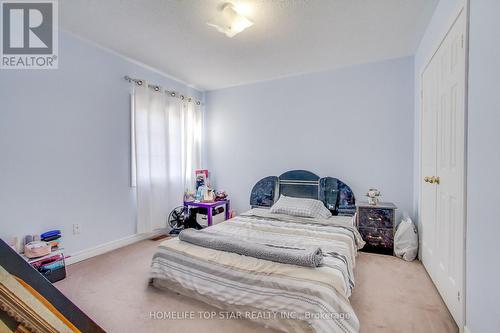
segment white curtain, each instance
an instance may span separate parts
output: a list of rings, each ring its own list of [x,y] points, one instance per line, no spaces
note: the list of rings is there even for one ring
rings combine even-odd
[[[132,182],[136,184],[137,203],[137,233],[143,233],[150,232],[156,229],[165,227],[169,212],[177,206],[182,204],[184,191],[194,187],[194,170],[201,167],[201,143],[202,117],[200,107],[194,102],[189,102],[187,98],[182,99],[177,96],[174,97],[162,90],[158,91],[150,90],[145,82],[142,86],[135,86],[132,99],[133,127],[133,139],[132,160],[134,164],[131,169],[136,172]]]
[[[194,189],[195,185],[195,177],[194,170],[201,168],[201,150],[202,128],[202,117],[200,108],[196,103],[190,102],[184,102],[182,105],[181,117],[182,127],[182,165],[184,184],[184,189]]]

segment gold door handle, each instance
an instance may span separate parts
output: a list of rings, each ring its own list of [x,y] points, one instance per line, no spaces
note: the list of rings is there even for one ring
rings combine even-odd
[[[440,177],[438,176],[432,176],[430,179],[430,183],[434,184],[438,184],[439,186],[440,182]]]
[[[438,184],[439,186],[440,182],[440,177],[438,176],[431,176],[433,177],[426,176],[425,178],[424,176],[424,181],[431,184]]]

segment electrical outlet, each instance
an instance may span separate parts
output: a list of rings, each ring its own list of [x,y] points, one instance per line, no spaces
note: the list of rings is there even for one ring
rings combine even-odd
[[[73,234],[75,235],[79,235],[80,233],[80,225],[78,224],[73,224]]]

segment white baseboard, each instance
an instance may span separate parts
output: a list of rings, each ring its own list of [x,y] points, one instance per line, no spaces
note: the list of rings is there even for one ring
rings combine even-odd
[[[96,246],[95,247],[83,250],[70,255],[68,257],[65,261],[66,265],[70,265],[105,253],[143,240],[148,239],[161,234],[165,233],[165,231],[154,231],[156,232],[141,234],[136,234],[132,235],[116,240]]]

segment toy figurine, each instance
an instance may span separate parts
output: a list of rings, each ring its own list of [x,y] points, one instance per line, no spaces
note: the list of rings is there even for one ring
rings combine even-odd
[[[221,201],[226,199],[227,197],[227,193],[223,190],[219,190],[218,192],[217,190],[215,197],[215,201]]]
[[[368,198],[368,203],[371,205],[377,205],[381,196],[381,194],[379,190],[375,189],[369,189],[366,195]]]

